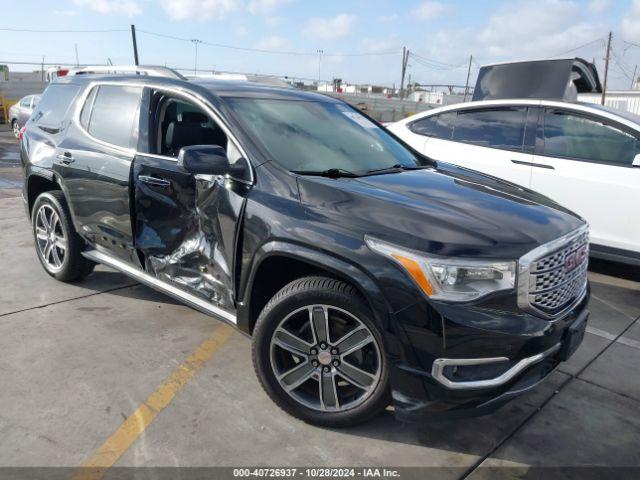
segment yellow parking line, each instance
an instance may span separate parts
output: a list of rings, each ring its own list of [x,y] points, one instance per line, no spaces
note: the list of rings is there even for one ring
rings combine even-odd
[[[93,454],[90,458],[85,461],[72,480],[99,480],[113,464],[119,459],[154,420],[161,411],[170,404],[174,397],[223,344],[231,337],[235,330],[227,325],[221,325],[178,367],[171,374],[121,425]]]

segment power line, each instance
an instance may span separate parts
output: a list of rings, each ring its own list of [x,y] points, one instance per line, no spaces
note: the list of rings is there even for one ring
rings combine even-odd
[[[112,29],[90,30],[81,29],[79,30],[75,30],[41,29],[29,29],[7,28],[0,28],[0,31],[16,32],[33,33],[103,33],[124,32],[128,32],[128,29]]]
[[[212,47],[260,53],[284,55],[307,56],[318,56],[317,52],[288,51],[254,48],[202,41],[201,44]],[[347,53],[323,53],[323,56],[338,57],[349,57],[391,55],[399,55],[402,51],[385,51],[381,52],[369,52]],[[185,42],[191,42],[192,39],[178,36],[138,29],[136,31],[144,34]]]
[[[567,54],[581,49],[596,43],[600,42],[602,47],[605,43],[605,39],[601,37],[586,43],[570,49],[553,55],[551,55],[551,57],[555,57]]]

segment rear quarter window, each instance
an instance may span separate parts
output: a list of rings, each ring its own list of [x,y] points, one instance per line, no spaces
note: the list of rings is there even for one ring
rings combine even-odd
[[[46,89],[37,105],[31,118],[34,123],[43,129],[55,133],[61,129],[65,118],[72,104],[80,89],[78,85],[64,84],[53,84]]]
[[[139,111],[143,88],[117,85],[101,85],[90,94],[86,101],[81,114],[81,123],[91,135],[97,139],[113,145],[125,148],[133,148],[137,144],[139,120]]]
[[[448,140],[452,138],[453,128],[457,114],[456,112],[446,112],[439,114],[430,116],[416,121],[409,124],[409,129],[413,132],[420,135],[438,138]]]

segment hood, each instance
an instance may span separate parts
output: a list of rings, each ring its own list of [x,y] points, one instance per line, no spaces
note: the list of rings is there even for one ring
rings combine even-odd
[[[528,98],[567,101],[577,101],[577,93],[596,93],[603,92],[595,65],[580,58],[513,62],[483,66],[479,71],[473,97],[473,101],[484,100]]]
[[[308,214],[321,216],[323,222],[331,222],[346,230],[356,230],[357,235],[369,234],[405,247],[440,255],[511,259],[519,257],[536,247],[572,231],[584,224],[582,219],[544,196],[501,180],[459,167],[439,162],[437,168],[355,178],[332,179],[320,177],[301,177],[299,181],[301,200]]]

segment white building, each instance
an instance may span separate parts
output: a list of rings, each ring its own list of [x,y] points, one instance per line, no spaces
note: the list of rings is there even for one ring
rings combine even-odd
[[[614,108],[624,111],[640,115],[640,90],[610,90],[606,92],[605,101],[605,105]],[[590,93],[588,94],[578,94],[578,100],[584,102],[600,104],[601,100],[601,94]]]

